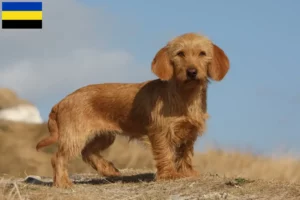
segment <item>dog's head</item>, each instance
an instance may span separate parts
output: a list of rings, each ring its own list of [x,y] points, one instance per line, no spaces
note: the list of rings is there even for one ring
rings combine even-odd
[[[208,39],[204,36],[193,33],[188,33],[177,37],[169,42],[166,46],[160,49],[155,56],[152,62],[152,72],[158,76],[162,80],[167,80],[174,79],[178,82],[185,84],[186,83],[194,82],[196,83],[209,78],[216,81],[221,81],[229,70],[229,61],[226,55],[221,48],[214,44]]]

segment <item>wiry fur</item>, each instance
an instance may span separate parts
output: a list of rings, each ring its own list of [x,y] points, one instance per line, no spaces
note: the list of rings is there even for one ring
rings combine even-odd
[[[229,68],[229,60],[222,50],[205,37],[194,33],[187,33],[172,40],[157,53],[152,63],[152,71],[159,79],[136,84],[124,83],[113,83],[89,85],[77,90],[66,97],[53,107],[49,117],[48,125],[51,136],[37,143],[37,149],[58,142],[58,152],[52,157],[52,164],[54,172],[54,185],[58,187],[68,187],[72,185],[68,177],[67,164],[71,158],[81,153],[83,160],[104,176],[116,176],[120,174],[113,164],[103,158],[99,153],[110,146],[114,141],[116,134],[122,134],[134,139],[140,139],[149,138],[157,169],[157,179],[172,179],[193,176],[199,174],[192,167],[191,158],[193,154],[193,147],[197,137],[205,132],[205,125],[208,115],[206,111],[206,95],[208,78],[218,81],[222,80]],[[193,79],[188,78],[186,70],[190,67],[197,69],[197,76]]]

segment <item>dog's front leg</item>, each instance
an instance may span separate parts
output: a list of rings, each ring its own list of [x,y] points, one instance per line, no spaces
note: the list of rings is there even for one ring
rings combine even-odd
[[[191,177],[200,175],[199,174],[199,172],[195,171],[193,168],[192,163],[192,159],[194,152],[194,144],[196,140],[197,136],[197,134],[192,131],[188,135],[190,136],[187,141],[184,142],[177,146],[176,151],[175,166],[176,164],[177,171],[181,174],[186,177]]]
[[[148,135],[152,146],[153,155],[156,162],[156,166],[157,170],[156,177],[157,180],[165,180],[182,178],[184,177],[182,174],[178,173],[175,164],[175,149],[170,140],[167,136],[167,134],[162,134],[158,132],[156,132]]]
[[[194,148],[194,142],[190,141],[192,142],[190,142],[183,144],[176,148],[176,152],[177,152],[176,156],[176,160],[175,160],[177,171],[185,177],[189,177],[198,176],[199,174],[199,172],[195,171],[193,168],[192,163],[192,159]]]

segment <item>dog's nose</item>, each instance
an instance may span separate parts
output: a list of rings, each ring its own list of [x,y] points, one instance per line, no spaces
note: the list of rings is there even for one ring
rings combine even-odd
[[[195,78],[197,75],[197,69],[193,68],[188,68],[186,72],[188,77],[191,78]]]

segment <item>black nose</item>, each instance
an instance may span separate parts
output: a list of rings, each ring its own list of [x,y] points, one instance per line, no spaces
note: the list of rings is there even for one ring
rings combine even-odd
[[[188,68],[186,72],[188,77],[191,78],[195,78],[197,75],[197,69],[193,68]]]

